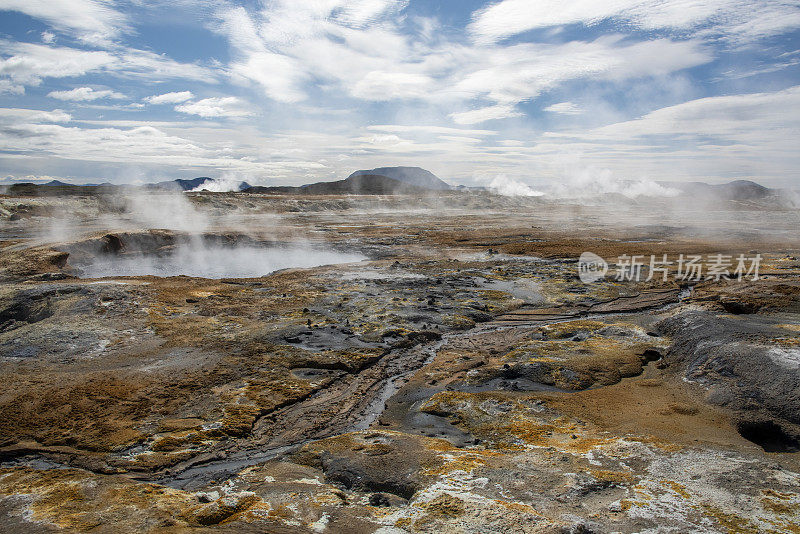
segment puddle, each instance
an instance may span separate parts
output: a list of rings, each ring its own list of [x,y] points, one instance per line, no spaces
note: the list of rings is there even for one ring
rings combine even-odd
[[[480,289],[496,290],[505,292],[529,304],[535,304],[543,302],[544,298],[541,293],[539,284],[530,279],[522,278],[506,281],[500,280],[484,280]]]

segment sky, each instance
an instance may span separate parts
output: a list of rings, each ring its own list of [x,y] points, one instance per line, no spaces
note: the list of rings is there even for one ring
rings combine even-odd
[[[136,183],[205,176],[257,184],[297,184],[344,178],[354,170],[394,165],[423,166],[452,184],[487,185],[503,179],[518,186],[616,181],[701,181],[716,183],[745,178],[776,187],[800,187],[800,0],[505,0],[486,2],[471,0],[244,0],[0,0],[0,180]]]

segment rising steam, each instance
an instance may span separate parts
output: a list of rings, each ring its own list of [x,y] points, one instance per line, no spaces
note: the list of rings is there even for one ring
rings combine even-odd
[[[563,174],[562,180],[553,183],[541,191],[533,188],[521,181],[502,175],[497,176],[488,184],[488,189],[497,194],[506,196],[519,197],[543,197],[551,199],[579,200],[600,199],[609,195],[619,195],[631,199],[642,197],[660,198],[677,196],[681,192],[676,189],[668,187],[648,179],[629,180],[616,177],[607,169],[600,170],[587,168]]]
[[[140,276],[144,275],[167,276],[184,275],[207,278],[244,278],[265,276],[277,270],[289,268],[307,268],[323,265],[356,262],[366,258],[360,254],[324,249],[305,244],[269,247],[246,245],[229,246],[209,245],[198,236],[193,236],[190,240],[158,254],[132,253],[115,256],[97,256],[85,265],[76,265],[82,276],[92,278],[120,276]]]
[[[548,192],[548,196],[555,198],[574,199],[584,199],[601,197],[607,195],[620,195],[631,199],[641,197],[675,197],[681,192],[676,189],[666,187],[652,180],[646,179],[640,179],[632,180],[615,177],[609,169],[601,169],[585,168],[574,172],[567,174],[562,182],[555,183]]]
[[[499,195],[521,197],[519,196],[530,197],[536,197],[543,196],[545,193],[533,189],[529,186],[517,180],[508,177],[504,175],[497,175],[489,185],[489,189]]]
[[[68,239],[62,234],[51,236],[55,242],[72,241],[66,248],[71,253],[69,262],[83,277],[134,276],[148,275],[163,276],[184,275],[209,278],[259,277],[284,268],[305,268],[331,264],[362,261],[366,257],[356,252],[342,252],[298,236],[277,238],[264,223],[270,220],[268,216],[259,216],[259,235],[251,235],[245,221],[229,214],[212,218],[211,213],[197,208],[185,193],[170,191],[149,191],[145,189],[130,189],[106,199],[106,204],[118,207],[119,213],[113,216],[107,214],[99,219],[105,231],[119,241],[120,246],[111,249],[98,243],[97,232],[78,240],[74,234]],[[70,228],[77,228],[79,224],[70,224]],[[214,232],[223,227],[224,233]]]

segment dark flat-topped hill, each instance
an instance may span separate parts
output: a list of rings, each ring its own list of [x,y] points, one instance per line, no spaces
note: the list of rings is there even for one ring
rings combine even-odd
[[[351,176],[344,180],[328,182],[322,182],[295,187],[289,186],[273,186],[269,187],[259,186],[254,186],[245,190],[245,192],[275,194],[307,194],[314,195],[337,194],[362,194],[385,195],[403,193],[420,193],[427,190],[385,176],[364,174]]]
[[[396,167],[382,167],[369,170],[360,170],[351,174],[349,178],[366,175],[379,175],[411,185],[425,189],[436,190],[448,190],[452,187],[440,179],[431,172],[419,167],[410,167],[398,166]]]
[[[728,183],[720,184],[710,184],[702,182],[660,182],[661,184],[671,188],[678,189],[685,196],[692,198],[696,198],[720,200],[734,200],[738,201],[763,199],[772,195],[779,194],[777,190],[765,187],[755,182],[747,180],[736,180]]]

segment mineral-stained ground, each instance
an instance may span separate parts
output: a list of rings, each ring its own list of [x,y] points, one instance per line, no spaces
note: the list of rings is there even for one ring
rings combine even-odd
[[[795,211],[738,203],[707,209],[684,209],[672,203],[579,206],[455,191],[431,197],[271,196],[239,193],[160,195],[134,203],[100,196],[0,197],[0,530],[4,532],[349,532],[600,533],[605,532],[800,533],[800,215]],[[622,254],[676,258],[680,254],[762,254],[759,280],[617,281],[612,275],[588,285],[579,281],[576,260],[586,250],[613,261]],[[249,278],[185,276],[216,265],[233,266]],[[164,276],[141,275],[167,258]],[[319,265],[273,271],[275,265]]]

